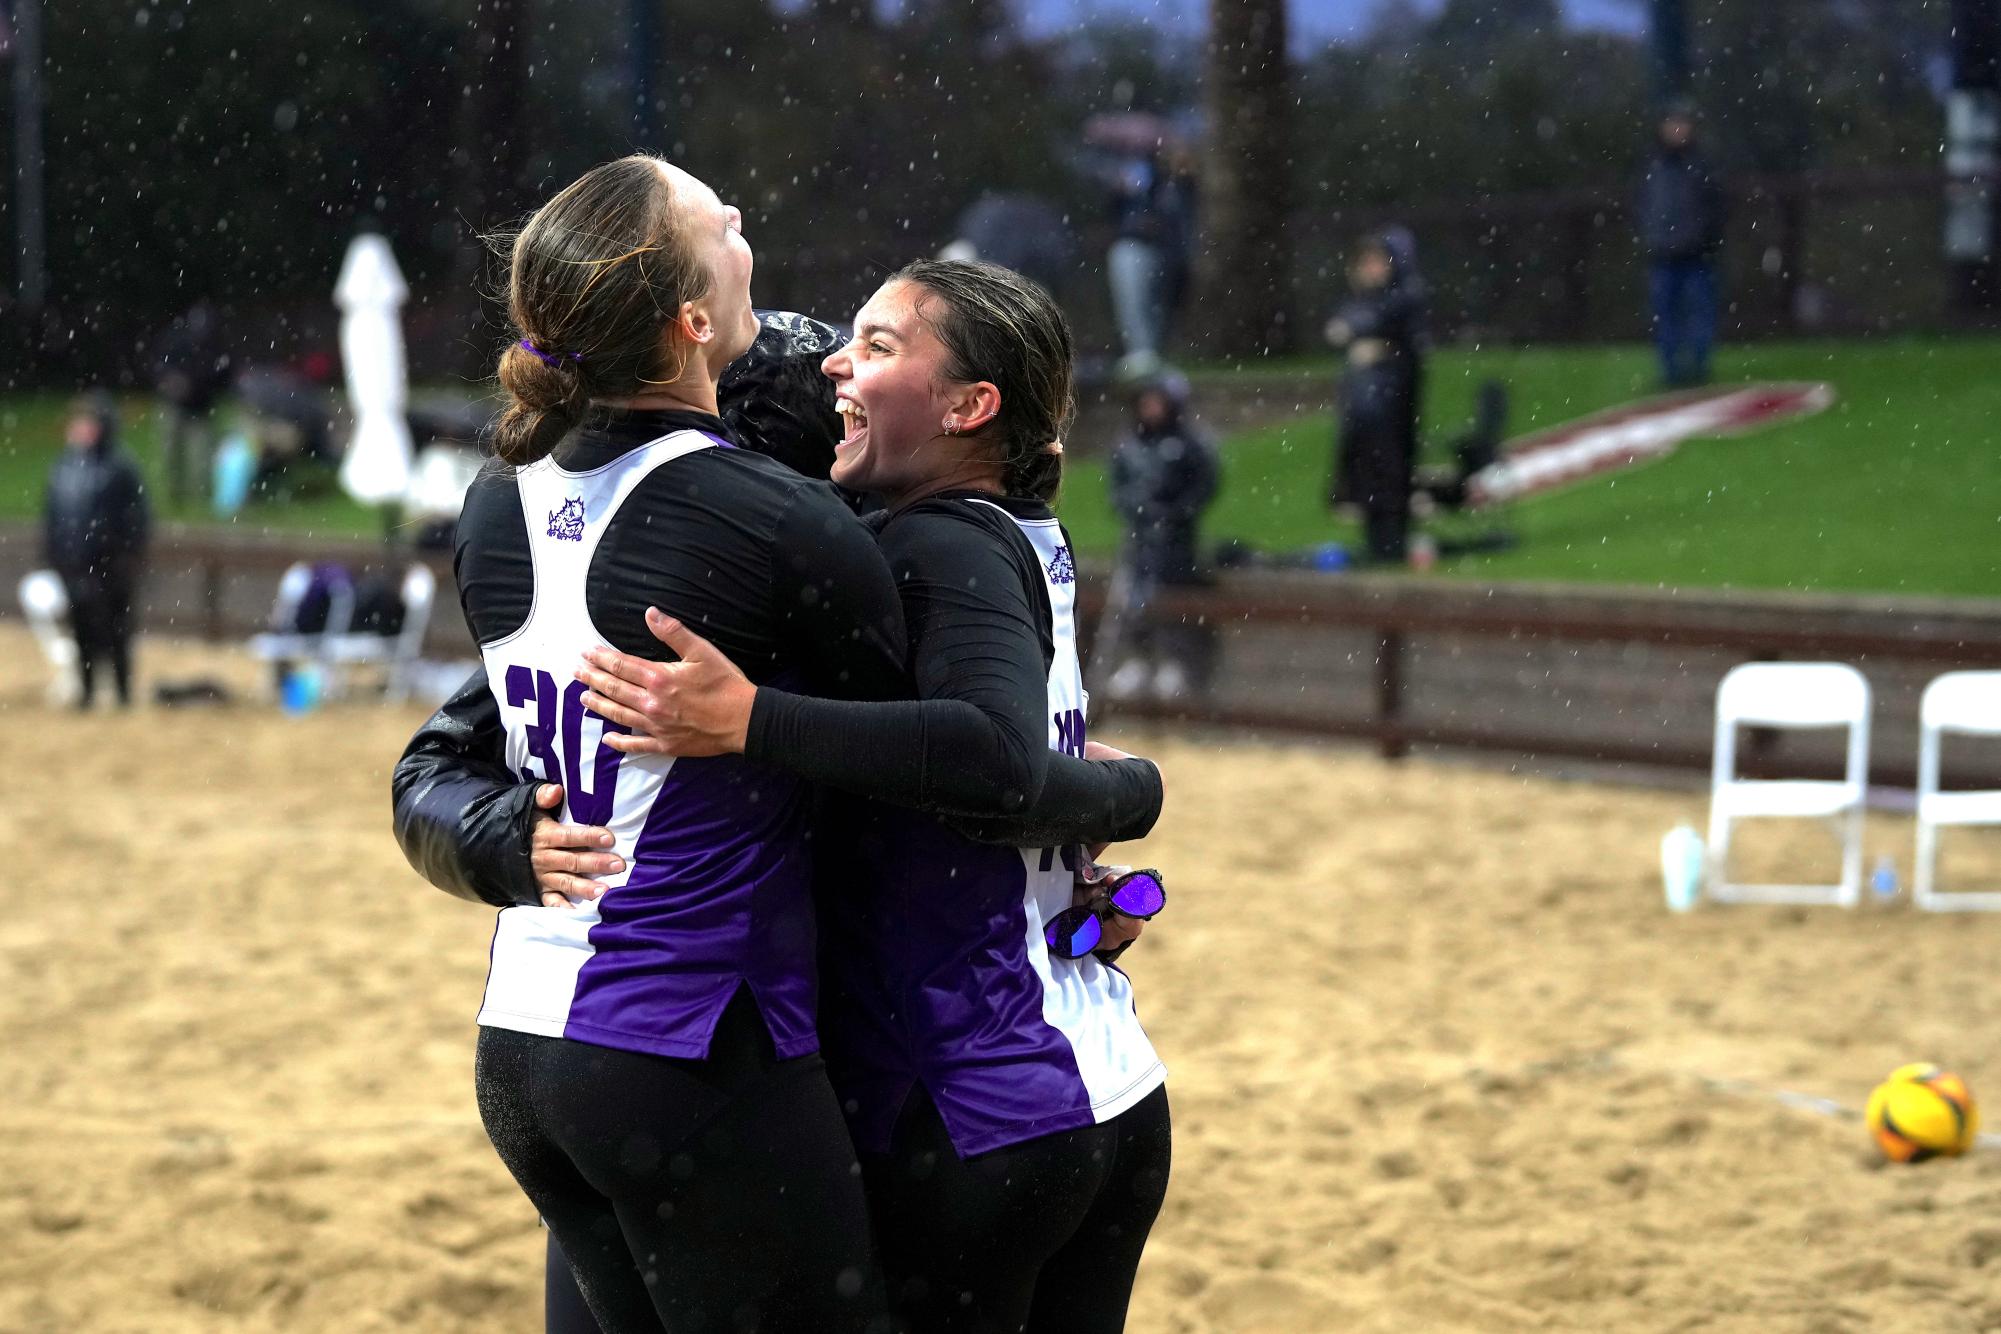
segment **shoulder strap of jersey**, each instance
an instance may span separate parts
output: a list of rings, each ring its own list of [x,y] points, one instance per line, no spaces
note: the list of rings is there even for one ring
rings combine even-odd
[[[637,487],[660,467],[681,457],[718,446],[718,441],[698,430],[680,429],[640,446],[589,472],[571,473],[546,460],[516,473],[536,589],[526,625],[535,620],[550,587],[571,586],[580,597],[583,579],[609,521]]]

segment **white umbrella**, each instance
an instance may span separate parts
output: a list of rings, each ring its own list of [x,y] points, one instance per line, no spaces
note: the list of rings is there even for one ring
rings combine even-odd
[[[412,443],[405,414],[407,399],[407,371],[399,312],[409,292],[385,238],[365,232],[350,242],[336,286],[335,301],[343,312],[340,337],[347,395],[355,423],[339,473],[345,491],[364,504],[377,504],[401,498],[409,485],[412,466]]]

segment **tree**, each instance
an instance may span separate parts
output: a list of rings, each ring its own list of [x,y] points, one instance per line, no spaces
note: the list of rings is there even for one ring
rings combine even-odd
[[[1447,45],[1462,43],[1478,47],[1525,34],[1554,32],[1562,27],[1562,15],[1557,0],[1447,0],[1431,28],[1433,39]]]
[[[456,208],[459,225],[463,229],[449,297],[465,309],[459,361],[461,372],[475,378],[490,372],[493,362],[489,339],[481,336],[487,304],[480,298],[482,262],[486,252],[480,234],[512,219],[529,205],[525,167],[528,145],[524,109],[527,74],[526,48],[521,29],[519,0],[483,0],[473,15],[470,35],[461,52],[462,70],[456,139],[451,159],[456,177]]]
[[[1209,317],[1199,337],[1218,353],[1244,355],[1277,352],[1290,346],[1291,253],[1288,227],[1292,190],[1291,109],[1284,0],[1210,0],[1207,107],[1211,131],[1204,171],[1203,249],[1197,268]]]

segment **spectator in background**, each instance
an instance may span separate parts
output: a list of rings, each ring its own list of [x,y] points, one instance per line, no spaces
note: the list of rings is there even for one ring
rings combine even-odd
[[[1641,239],[1649,264],[1649,290],[1653,330],[1661,363],[1662,383],[1671,389],[1706,383],[1718,312],[1716,258],[1723,241],[1726,204],[1721,187],[1696,146],[1694,110],[1687,102],[1669,106],[1658,125],[1658,142],[1641,178],[1636,208]]]
[[[132,460],[119,448],[117,406],[108,393],[96,392],[76,401],[65,429],[65,448],[52,468],[45,505],[45,555],[65,586],[78,654],[81,709],[91,707],[98,664],[109,663],[120,707],[131,704],[131,625],[133,602],[148,535],[149,512],[140,475]]]
[[[162,441],[167,491],[175,505],[207,497],[214,445],[213,409],[232,382],[231,362],[223,343],[219,317],[210,302],[199,301],[161,333],[154,350],[154,385],[162,402],[165,420]]]
[[[1373,563],[1403,563],[1409,550],[1410,502],[1418,449],[1418,426],[1425,352],[1425,288],[1417,267],[1414,236],[1405,228],[1393,227],[1362,240],[1353,254],[1348,273],[1352,296],[1327,323],[1324,337],[1345,357],[1338,390],[1338,434],[1330,506],[1359,506],[1363,519],[1367,558]]]
[[[1202,631],[1158,614],[1152,605],[1158,588],[1196,584],[1201,578],[1198,544],[1201,517],[1218,492],[1219,456],[1213,440],[1186,420],[1188,384],[1179,373],[1167,372],[1142,381],[1135,390],[1133,425],[1115,449],[1111,463],[1111,501],[1124,526],[1124,544],[1112,601],[1111,643],[1105,644],[1106,657],[1126,655],[1106,683],[1113,698],[1132,698],[1150,689],[1160,698],[1178,697],[1203,676],[1206,641]]]
[[[954,241],[940,253],[940,258],[989,261],[1024,275],[1061,301],[1077,260],[1077,245],[1066,215],[1050,201],[1029,193],[986,191],[960,215]]]
[[[1121,374],[1138,378],[1157,371],[1179,294],[1184,289],[1193,231],[1194,178],[1182,154],[1157,149],[1128,157],[1121,163],[1113,180],[1110,208],[1116,234],[1106,257],[1114,312],[1124,349]]]

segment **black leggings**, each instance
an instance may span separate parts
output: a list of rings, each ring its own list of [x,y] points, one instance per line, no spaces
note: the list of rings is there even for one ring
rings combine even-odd
[[[119,704],[131,703],[130,652],[133,588],[129,582],[109,579],[79,578],[65,580],[72,630],[78,653],[77,660],[81,703],[88,705],[93,698],[98,665],[109,665]]]
[[[481,1116],[497,1152],[561,1244],[582,1297],[603,1334],[823,1334],[887,1330],[854,1151],[819,1057],[776,1060],[764,1023],[745,991],[726,1010],[707,1060],[676,1060],[492,1028],[480,1030],[475,1080]]]
[[[863,1154],[862,1168],[893,1309],[918,1334],[1112,1334],[1122,1331],[1139,1258],[1164,1198],[1171,1163],[1171,1123],[1164,1087],[1110,1122],[1061,1132],[961,1160],[930,1098],[916,1089],[900,1117],[889,1154]]]

